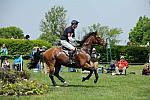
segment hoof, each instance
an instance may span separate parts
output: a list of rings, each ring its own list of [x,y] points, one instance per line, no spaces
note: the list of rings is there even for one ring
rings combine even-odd
[[[54,86],[57,87],[61,87],[59,86]]]
[[[97,83],[97,80],[95,78],[94,83]]]
[[[64,85],[64,86],[68,86],[68,84],[65,80]]]
[[[82,79],[82,83],[83,82],[87,79],[83,77]]]

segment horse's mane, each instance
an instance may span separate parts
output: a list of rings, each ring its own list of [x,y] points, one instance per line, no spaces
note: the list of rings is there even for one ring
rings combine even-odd
[[[83,38],[80,43],[80,46],[82,46],[87,39],[91,36],[93,36],[97,35],[97,32],[91,32],[87,34],[83,37]]]

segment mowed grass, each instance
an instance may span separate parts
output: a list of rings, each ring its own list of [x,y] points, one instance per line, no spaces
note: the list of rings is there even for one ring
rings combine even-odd
[[[150,100],[150,76],[142,76],[141,73],[143,66],[141,65],[130,65],[127,71],[127,75],[125,77],[124,75],[118,76],[113,76],[109,74],[101,74],[100,73],[98,82],[96,84],[93,82],[95,77],[94,76],[94,75],[88,80],[84,82],[81,81],[83,76],[85,76],[88,74],[81,74],[80,69],[79,72],[67,72],[67,68],[65,68],[63,72],[59,74],[69,83],[69,86],[67,87],[63,86],[63,82],[62,84],[55,76],[55,79],[58,85],[60,85],[60,87],[53,87],[51,82],[49,79],[48,75],[40,73],[41,72],[34,72],[31,70],[30,69],[31,74],[31,78],[32,80],[36,80],[41,83],[44,83],[49,85],[49,92],[45,94],[41,95],[22,96],[16,97],[18,96],[10,96],[4,97],[6,96],[0,96],[0,100]],[[133,71],[137,74],[128,74],[132,71]]]

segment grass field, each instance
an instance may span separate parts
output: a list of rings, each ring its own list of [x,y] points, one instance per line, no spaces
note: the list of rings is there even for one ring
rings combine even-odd
[[[101,74],[100,73],[98,82],[96,84],[92,81],[94,81],[94,74],[88,81],[82,82],[81,81],[83,76],[87,75],[85,74],[81,74],[80,69],[79,72],[67,72],[67,68],[66,67],[62,73],[60,73],[63,77],[69,84],[69,86],[68,87],[64,87],[60,81],[56,78],[54,79],[57,81],[58,85],[61,85],[61,87],[53,87],[47,75],[37,72],[30,71],[31,73],[31,78],[32,80],[36,80],[40,82],[45,83],[49,85],[49,92],[43,95],[22,96],[19,97],[15,96],[10,96],[4,97],[6,96],[0,96],[0,100],[150,100],[150,76],[142,76],[141,74],[142,66],[140,65],[130,65],[130,66],[127,71],[127,75],[126,76],[120,75],[122,76],[113,76],[109,74]],[[130,74],[128,73],[132,71],[134,71],[136,72],[135,76],[134,74]]]

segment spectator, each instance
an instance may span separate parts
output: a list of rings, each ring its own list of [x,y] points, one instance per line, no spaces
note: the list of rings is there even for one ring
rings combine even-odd
[[[150,64],[149,63],[145,63],[147,64],[144,64],[144,67],[142,71],[142,75],[150,75]]]
[[[125,59],[124,56],[121,56],[120,59],[121,60],[117,62],[115,70],[116,70],[116,74],[119,75],[124,74],[125,75],[126,74],[126,70],[128,67],[128,63]]]
[[[46,51],[46,47],[45,46],[41,46],[43,47],[39,50],[42,52],[45,52]]]
[[[4,43],[3,46],[2,46],[0,51],[1,59],[1,66],[2,68],[2,64],[4,60],[8,54],[8,50],[5,45]]]
[[[91,54],[91,61],[93,62],[94,66],[94,67],[98,69],[98,59],[100,58],[100,54],[96,52],[96,50],[97,49],[93,48]]]
[[[37,51],[33,54],[35,55],[33,55],[35,59],[36,57],[36,61],[34,62],[38,62],[36,66],[36,67],[40,72],[41,68],[41,56],[42,58],[40,48],[37,48]]]
[[[29,57],[33,58],[34,54],[37,52],[37,48],[39,47],[35,47],[32,49],[31,56]]]
[[[17,56],[13,63],[12,68],[14,70],[20,71],[23,70],[23,59],[22,58],[18,53]]]
[[[10,70],[10,64],[7,58],[5,58],[5,59],[2,63],[2,70]]]
[[[68,72],[77,72],[76,68],[68,68]]]
[[[59,72],[63,72],[64,68],[64,66],[62,64]]]
[[[115,67],[116,61],[115,60],[111,60],[109,68],[107,68],[107,73],[113,73],[111,72],[115,71]]]

